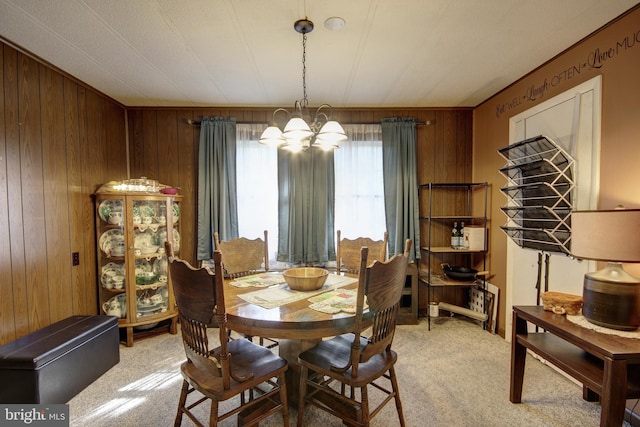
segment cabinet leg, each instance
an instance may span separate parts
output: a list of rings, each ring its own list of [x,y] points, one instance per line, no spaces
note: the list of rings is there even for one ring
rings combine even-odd
[[[527,334],[527,322],[523,319],[519,318],[514,312],[513,317],[513,323],[511,347],[511,362],[510,385],[510,401],[513,403],[521,403],[522,390],[523,386],[523,380],[526,358],[526,347],[518,343],[517,334]]]
[[[601,419],[600,426],[619,426],[623,424],[625,410],[627,386],[626,367],[626,360],[615,360],[606,358],[604,362],[604,376],[603,393],[601,397]]]
[[[134,343],[133,342],[133,327],[127,327],[126,330],[126,346],[128,347],[132,347]]]
[[[171,319],[171,322],[169,330],[170,334],[177,334],[177,320],[178,320],[177,316]]]

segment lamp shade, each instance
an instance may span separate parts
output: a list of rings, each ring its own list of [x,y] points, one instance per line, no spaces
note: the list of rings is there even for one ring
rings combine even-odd
[[[279,145],[285,142],[285,140],[282,135],[282,131],[276,125],[272,125],[267,127],[260,137],[259,142],[266,145],[275,146]]]
[[[311,137],[313,134],[308,124],[300,117],[293,117],[287,123],[283,132],[283,136],[288,140],[302,140]]]
[[[336,121],[330,120],[325,123],[320,130],[316,137],[317,141],[318,140],[334,143],[335,144],[348,140],[348,137],[345,132],[341,125]]]
[[[573,211],[571,215],[571,252],[574,257],[602,261],[611,261],[627,263],[635,263],[640,262],[640,209],[615,209],[613,210],[583,211]]]

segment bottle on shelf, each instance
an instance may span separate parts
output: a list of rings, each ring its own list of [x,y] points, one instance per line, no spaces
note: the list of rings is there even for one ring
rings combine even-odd
[[[461,248],[466,248],[467,246],[465,243],[464,232],[464,222],[461,222],[461,226],[458,232],[458,248],[463,249]]]
[[[457,222],[454,222],[454,223],[451,234],[451,247],[455,249],[458,245],[459,239],[457,227]]]

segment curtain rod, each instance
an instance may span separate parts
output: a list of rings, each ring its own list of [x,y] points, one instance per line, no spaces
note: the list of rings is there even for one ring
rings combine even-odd
[[[201,121],[198,120],[186,119],[187,124],[194,126],[200,126]],[[416,125],[423,126],[428,126],[432,124],[431,119],[426,121],[416,122]],[[356,122],[354,123],[342,122],[342,124],[380,124],[380,122]],[[252,122],[249,121],[245,122],[237,122],[237,124],[256,124],[269,125],[265,122]]]

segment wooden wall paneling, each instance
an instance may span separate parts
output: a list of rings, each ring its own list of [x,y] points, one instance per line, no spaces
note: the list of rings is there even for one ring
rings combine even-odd
[[[128,168],[127,165],[126,132],[124,118],[124,109],[110,100],[104,100],[105,104],[104,133],[105,131],[105,148],[107,155],[108,175],[105,180],[116,180],[120,181],[128,178],[127,173]]]
[[[110,176],[126,177],[127,163],[126,159],[124,107],[96,92],[4,44],[0,44],[0,252],[0,275],[3,279],[0,283],[0,345],[6,343],[72,314],[98,314],[97,297],[95,214],[92,194]],[[80,266],[71,267],[71,252],[79,252]]]
[[[88,307],[86,303],[87,299],[87,290],[92,282],[89,270],[95,271],[95,264],[93,259],[87,258],[84,246],[83,236],[86,231],[86,223],[83,219],[83,198],[81,150],[79,134],[78,85],[68,78],[64,78],[63,85],[63,102],[65,150],[67,173],[66,181],[68,196],[69,228],[69,246],[71,252],[78,252],[80,256],[80,265],[71,267],[70,286],[70,292],[68,296],[72,303],[72,312],[80,314],[93,314],[94,306]]]
[[[85,251],[90,256],[96,266],[97,254],[97,246],[95,234],[95,213],[96,209],[93,195],[100,185],[111,180],[107,155],[108,149],[106,142],[106,134],[104,130],[105,102],[103,98],[91,90],[85,89],[82,91],[83,101],[83,119],[86,123],[83,137],[87,139],[83,143],[85,150],[83,150],[84,162],[88,167],[84,169],[84,179],[89,190],[85,195],[85,203],[83,211],[85,222]],[[97,294],[98,284],[97,267],[95,267],[91,277],[91,281],[87,283],[86,304],[93,303],[96,311],[98,313]]]
[[[24,231],[24,218],[22,212],[22,197],[20,139],[20,125],[18,79],[18,53],[14,49],[4,46],[4,62],[5,124],[7,171],[7,183],[9,230],[11,274],[13,304],[12,311],[2,314],[3,319],[11,312],[15,321],[15,328],[7,332],[9,337],[18,337],[29,333],[29,317],[27,299],[27,289]],[[7,343],[7,338],[2,340]]]
[[[10,64],[15,64],[15,51],[0,44],[0,181],[0,254],[4,254],[0,260],[0,303],[0,331],[7,331],[7,339],[15,339],[16,319],[12,314],[14,310],[14,299],[11,254],[10,229],[10,212],[9,169],[10,165],[8,157],[10,150],[8,142],[12,137],[10,128],[17,128],[17,122],[10,108],[12,104],[11,94],[15,92],[15,88],[8,85],[10,71],[5,73],[5,61],[7,65],[7,69],[11,69]],[[3,344],[2,334],[0,334],[0,345]],[[14,95],[13,100],[17,99]],[[9,125],[13,122],[14,126]],[[4,60],[7,55],[7,61]]]
[[[192,113],[187,111],[178,111],[177,116],[177,161],[175,182],[171,183],[180,187],[179,193],[183,196],[181,207],[181,256],[194,265],[196,261],[196,212],[198,164],[198,158],[199,128],[188,124],[186,120],[194,120]]]
[[[143,150],[144,144],[143,121],[143,110],[128,110],[127,114],[128,118],[129,146],[129,155],[130,177],[140,177],[143,169],[142,165],[144,161],[144,155]]]
[[[177,130],[178,126],[177,113],[175,110],[159,110],[156,117],[157,123],[157,155],[158,163],[157,180],[162,183],[172,185],[177,185],[179,172],[178,167],[179,162],[178,153],[179,151]]]
[[[46,278],[40,279],[48,284],[48,300],[50,315],[50,322],[61,320],[73,314],[71,271],[70,225],[65,138],[63,79],[61,75],[46,67],[40,65],[40,100],[41,104],[43,173],[44,179],[44,206],[45,234],[41,239],[45,239],[46,249]]]
[[[443,136],[441,150],[443,165],[442,174],[439,179],[439,182],[456,182],[458,178],[457,168],[459,165],[459,160],[457,154],[457,148],[456,144],[457,140],[457,125],[458,125],[455,112],[445,112],[443,120]]]
[[[88,182],[93,184],[92,194],[101,184],[110,180],[108,166],[108,157],[109,148],[106,143],[106,134],[104,130],[104,125],[105,107],[104,100],[91,90],[87,90],[84,92],[86,103],[86,119],[87,123],[86,130],[87,143],[88,149],[86,153],[87,156],[85,160],[90,167],[87,171],[88,173]]]
[[[423,126],[418,126],[416,135],[417,141],[417,180],[418,184],[426,184],[430,182],[434,182],[436,160],[434,154],[435,149],[436,129],[436,124],[435,113],[426,118],[422,118],[421,120],[430,120],[432,124]]]
[[[138,178],[144,176],[150,179],[157,179],[159,170],[158,163],[158,134],[157,111],[145,110],[143,113],[143,142],[142,151],[144,158],[144,162],[140,165],[141,169],[138,175],[133,175],[132,178]]]
[[[445,112],[439,111],[436,115],[434,130],[433,152],[429,154],[433,157],[433,169],[432,182],[443,182],[445,174],[446,166],[444,162],[444,158],[445,154],[444,150],[445,132]]]
[[[20,125],[20,170],[22,194],[22,212],[24,224],[23,235],[25,246],[26,277],[29,330],[31,332],[50,324],[50,317],[48,297],[46,261],[47,254],[45,245],[46,231],[44,220],[44,183],[40,113],[40,99],[38,69],[38,63],[25,55],[18,54],[18,81]]]
[[[82,240],[83,240],[81,258],[81,266],[84,258],[86,264],[92,263],[92,270],[85,270],[83,287],[84,291],[78,294],[78,306],[84,307],[92,306],[93,312],[98,313],[97,300],[97,258],[96,254],[97,246],[95,232],[84,232],[89,225],[94,231],[95,227],[95,205],[92,195],[97,189],[96,183],[100,182],[102,178],[96,169],[92,154],[95,151],[99,150],[99,146],[90,127],[95,122],[90,119],[89,109],[96,103],[90,101],[90,92],[84,86],[78,86],[77,94],[78,100],[78,132],[80,163],[81,187],[81,221],[83,225]]]

